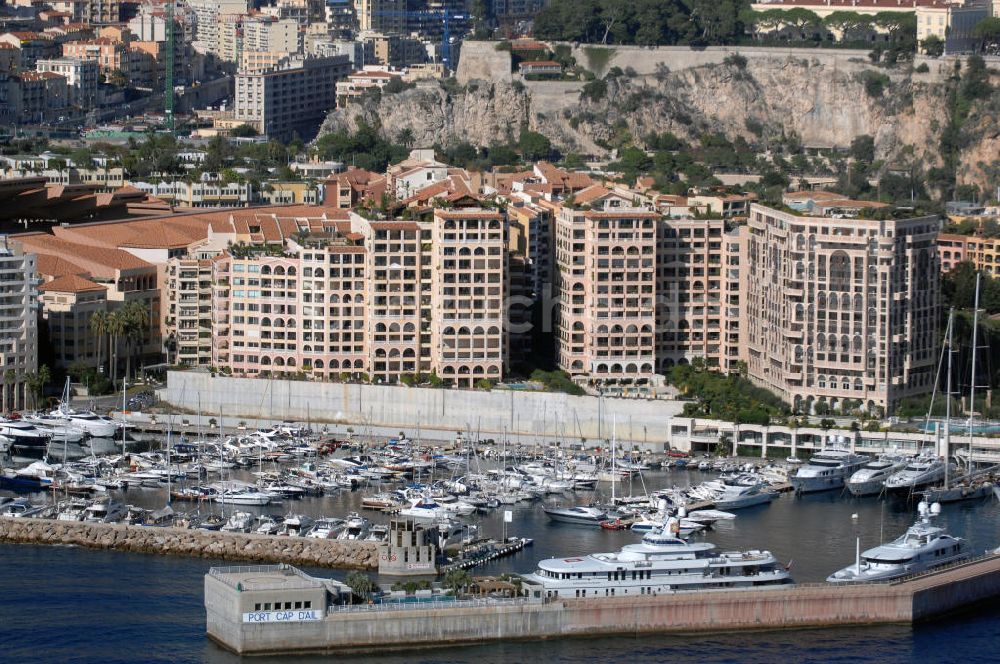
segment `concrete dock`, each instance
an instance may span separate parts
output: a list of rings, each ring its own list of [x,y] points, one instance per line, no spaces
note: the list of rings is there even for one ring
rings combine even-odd
[[[1000,555],[992,554],[938,571],[885,583],[857,585],[815,584],[768,589],[690,592],[653,596],[583,599],[545,599],[534,589],[527,598],[464,600],[423,604],[337,605],[334,594],[328,592],[324,611],[297,620],[295,612],[255,617],[254,610],[304,601],[293,596],[301,590],[285,592],[278,586],[248,595],[235,574],[214,570],[204,577],[208,636],[229,650],[242,654],[355,651],[372,652],[396,649],[506,640],[674,632],[699,632],[885,624],[908,624],[958,610],[1000,596]],[[308,600],[314,608],[318,600],[313,594]],[[323,581],[312,579],[314,590]]]

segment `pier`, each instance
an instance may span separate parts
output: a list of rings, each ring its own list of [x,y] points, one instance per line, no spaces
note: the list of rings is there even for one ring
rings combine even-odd
[[[255,605],[288,606],[302,598],[294,595],[322,588],[323,581],[286,568],[261,568],[244,576],[257,578],[270,573],[294,574],[298,580],[286,593],[280,584],[267,584],[254,593],[245,592],[242,576],[229,570],[213,570],[204,578],[208,636],[231,651],[241,654],[312,652],[376,652],[397,649],[522,639],[677,632],[700,632],[916,623],[1000,596],[1000,556],[994,553],[943,569],[890,582],[858,585],[812,584],[764,589],[685,592],[663,595],[583,599],[545,598],[538,589],[525,583],[529,596],[515,599],[478,599],[418,604],[343,604],[338,594],[328,591],[323,602],[311,595],[312,606],[322,606],[322,610],[297,620],[294,611],[285,613],[289,620],[254,620]]]

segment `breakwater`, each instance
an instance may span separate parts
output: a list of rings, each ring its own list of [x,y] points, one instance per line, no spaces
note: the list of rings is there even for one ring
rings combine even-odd
[[[376,570],[378,561],[377,543],[306,538],[293,538],[241,533],[229,533],[168,527],[152,527],[25,518],[0,518],[0,541],[35,544],[66,545],[140,553],[164,554],[266,563],[284,563],[307,566],[346,569]]]
[[[310,606],[325,609],[305,617],[289,612],[278,615],[253,613],[274,606],[286,608],[323,584],[294,570],[214,570],[204,578],[208,636],[241,655],[285,652],[380,651],[398,648],[523,639],[675,632],[704,632],[884,624],[907,624],[931,618],[1000,596],[1000,556],[990,555],[954,567],[889,583],[854,585],[815,584],[780,588],[692,592],[650,596],[580,599],[542,597],[542,591],[528,587],[531,597],[512,600],[480,599],[429,604],[324,606],[313,598]],[[293,578],[294,582],[272,582],[279,577]]]

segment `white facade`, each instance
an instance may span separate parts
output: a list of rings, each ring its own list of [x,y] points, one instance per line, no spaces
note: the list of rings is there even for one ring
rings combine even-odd
[[[37,370],[37,328],[36,305],[37,298],[36,255],[25,252],[21,245],[3,236],[0,245],[0,360],[2,364],[0,371],[3,375],[2,400],[3,411],[8,412],[25,408],[28,404],[26,377]]]
[[[69,103],[84,109],[94,107],[97,102],[97,93],[100,76],[100,67],[97,61],[68,57],[63,58],[43,59],[36,61],[36,72],[51,72],[66,78],[68,91]]]

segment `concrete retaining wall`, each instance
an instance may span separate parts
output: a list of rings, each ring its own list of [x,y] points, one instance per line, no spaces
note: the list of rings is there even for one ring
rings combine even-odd
[[[675,401],[570,396],[566,394],[504,390],[490,391],[460,390],[218,377],[202,372],[170,371],[168,375],[168,387],[159,394],[163,400],[191,411],[199,410],[207,417],[243,417],[250,426],[257,417],[301,421],[347,423],[357,427],[370,426],[395,428],[413,435],[417,426],[426,431],[465,432],[498,438],[506,432],[508,436],[537,436],[574,441],[584,438],[592,442],[611,437],[614,419],[619,442],[638,445],[661,451],[666,440],[670,418],[682,412],[683,403]]]
[[[73,545],[97,549],[110,549],[130,552],[179,555],[243,561],[275,563],[282,562],[296,565],[369,570],[377,569],[377,543],[300,538],[274,537],[261,535],[212,532],[195,529],[165,528],[59,521],[46,519],[0,518],[0,541],[20,543]]]

